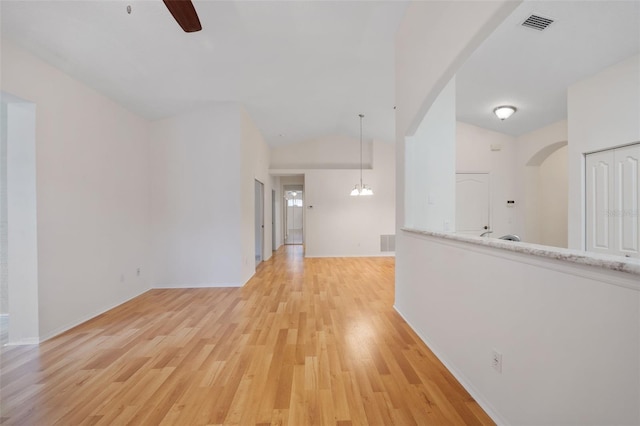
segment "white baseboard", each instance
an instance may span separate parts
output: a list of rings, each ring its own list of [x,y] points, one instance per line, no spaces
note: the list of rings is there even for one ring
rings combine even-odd
[[[229,287],[233,288],[242,287],[242,285],[238,283],[198,283],[194,284],[190,284],[180,285],[175,284],[159,285],[155,285],[151,287],[154,289],[178,289],[201,288],[229,288]]]
[[[497,425],[508,425],[509,423],[498,412],[492,405],[463,374],[451,363],[447,359],[439,348],[429,339],[425,336],[421,335],[416,329],[394,305],[394,309],[412,329],[418,336],[429,348],[440,361],[467,391],[488,415]]]
[[[37,338],[25,338],[27,339],[22,339],[16,342],[9,342],[4,345],[5,346],[15,346],[34,345],[38,345],[41,341]]]
[[[365,254],[347,255],[343,254],[319,255],[310,255],[305,253],[305,258],[355,258],[378,257],[395,257],[395,252],[384,252],[386,253]]]
[[[147,289],[139,293],[134,295],[122,301],[107,306],[99,309],[74,321],[63,326],[57,328],[43,336],[40,336],[39,343],[41,343],[67,331],[102,314],[140,296],[141,295],[149,291],[151,289]]]

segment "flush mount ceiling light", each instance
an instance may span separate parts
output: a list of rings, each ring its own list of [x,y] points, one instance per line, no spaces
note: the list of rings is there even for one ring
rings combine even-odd
[[[500,106],[496,107],[493,111],[496,116],[501,120],[504,120],[508,118],[512,115],[517,111],[517,108],[513,106],[505,105],[504,106]]]
[[[359,114],[360,120],[360,183],[355,185],[353,189],[350,194],[352,196],[366,196],[373,195],[373,192],[371,188],[364,184],[363,185],[362,172],[363,168],[362,161],[363,141],[362,143],[362,120],[365,116],[363,114]]]

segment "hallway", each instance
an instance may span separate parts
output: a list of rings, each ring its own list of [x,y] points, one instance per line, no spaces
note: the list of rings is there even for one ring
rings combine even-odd
[[[389,257],[373,258],[303,258],[302,246],[282,246],[269,261],[261,263],[255,276],[242,288],[154,289],[39,346],[5,347],[2,352],[0,423],[33,425],[66,424],[148,424],[311,425],[494,424],[393,309],[394,287],[394,259]]]

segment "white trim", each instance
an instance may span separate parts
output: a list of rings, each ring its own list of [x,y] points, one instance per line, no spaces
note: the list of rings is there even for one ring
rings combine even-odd
[[[383,253],[370,254],[352,255],[343,255],[345,254],[339,255],[309,255],[305,254],[305,258],[356,258],[379,257],[396,257],[395,252],[385,252]]]
[[[102,314],[134,299],[146,293],[152,289],[147,289],[122,301],[112,304],[107,307],[99,309],[89,314],[82,317],[78,320],[72,322],[57,328],[53,330],[45,335],[40,337],[39,341],[36,343],[42,343],[63,333],[88,321]]]
[[[471,383],[458,369],[454,367],[454,364],[448,361],[441,350],[429,339],[421,334],[417,330],[398,309],[394,304],[394,309],[411,328],[422,341],[434,354],[438,359],[456,379],[496,424],[501,425],[507,425],[509,424],[478,390]]]
[[[490,174],[490,171],[483,170],[479,171],[473,171],[476,169],[470,169],[468,170],[464,169],[461,171],[456,171],[456,174]]]
[[[196,283],[194,284],[188,284],[182,285],[178,284],[156,285],[152,286],[152,289],[179,289],[202,288],[234,288],[243,287],[243,285],[238,283]]]
[[[268,172],[270,176],[284,177],[291,176],[298,176],[302,175],[303,176],[308,172],[307,169],[269,169]]]
[[[38,338],[26,338],[24,339],[20,339],[19,341],[15,342],[9,342],[3,345],[3,346],[7,347],[14,346],[37,345],[41,342]]]
[[[607,151],[617,149],[624,148],[636,145],[640,145],[640,141],[636,142],[634,142],[623,144],[613,146],[593,151],[585,152],[582,154],[586,157],[588,155]]]
[[[586,165],[587,155],[588,154],[584,153],[581,156],[581,165],[580,163],[581,171],[581,183],[580,181],[581,189],[580,194],[582,207],[580,213],[580,219],[582,222],[581,244],[580,245],[581,249],[586,251],[587,247],[587,214],[586,191],[587,169]]]

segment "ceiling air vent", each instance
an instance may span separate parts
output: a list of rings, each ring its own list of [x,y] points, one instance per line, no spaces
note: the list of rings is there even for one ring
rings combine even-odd
[[[527,18],[522,24],[522,26],[541,31],[545,30],[546,28],[554,22],[552,19],[543,17],[538,15],[533,14]]]

